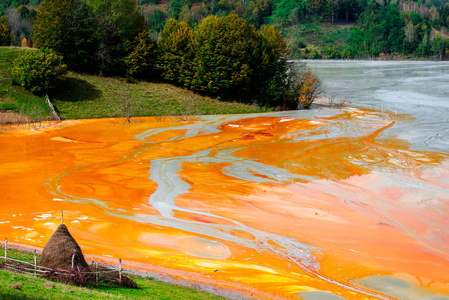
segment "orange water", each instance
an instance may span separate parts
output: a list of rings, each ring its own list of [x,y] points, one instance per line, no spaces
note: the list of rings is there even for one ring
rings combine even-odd
[[[371,111],[349,108],[305,114],[299,113],[233,117],[227,116],[204,120],[178,121],[174,119],[142,118],[130,123],[117,119],[67,121],[34,130],[4,128],[0,133],[0,238],[16,243],[43,247],[60,221],[60,211],[64,210],[64,220],[85,254],[116,258],[138,263],[135,267],[236,291],[257,298],[295,298],[335,294],[346,299],[363,299],[418,298],[449,295],[449,203],[449,178],[447,154],[416,151],[405,141],[386,134],[395,121],[391,116]]]

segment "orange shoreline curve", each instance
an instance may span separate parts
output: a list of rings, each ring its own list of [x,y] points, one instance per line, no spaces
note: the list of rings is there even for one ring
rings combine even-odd
[[[132,268],[148,269],[197,282],[239,292],[248,297],[269,299],[449,299],[449,171],[448,154],[414,150],[408,142],[391,135],[388,130],[397,120],[384,113],[347,107],[342,109],[322,109],[254,115],[206,116],[184,121],[173,118],[140,118],[131,123],[116,119],[66,121],[33,130],[4,128],[0,132],[0,239],[42,248],[59,223],[59,211],[64,209],[64,220],[85,254],[122,259],[133,263]]]

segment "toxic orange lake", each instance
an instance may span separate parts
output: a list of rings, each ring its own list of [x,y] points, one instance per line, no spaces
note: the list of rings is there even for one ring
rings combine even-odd
[[[120,119],[64,121],[40,127],[1,128],[0,133],[0,239],[42,248],[60,222],[60,211],[64,210],[64,222],[86,255],[115,258],[134,263],[131,267],[163,274],[233,291],[244,297],[270,299],[449,299],[449,154],[414,149],[408,142],[387,132],[399,118],[405,123],[409,117],[347,107],[341,109],[322,108],[313,110],[253,115],[206,116],[182,120],[167,117],[133,119],[132,124]]]

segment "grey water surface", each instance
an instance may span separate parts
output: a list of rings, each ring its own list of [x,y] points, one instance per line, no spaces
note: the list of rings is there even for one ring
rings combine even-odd
[[[398,114],[408,114],[412,116],[413,120],[398,121],[388,132],[408,140],[415,149],[449,152],[449,62],[409,61],[308,61],[307,65],[322,79],[324,91],[322,94],[324,97],[350,101],[352,106],[388,111]]]

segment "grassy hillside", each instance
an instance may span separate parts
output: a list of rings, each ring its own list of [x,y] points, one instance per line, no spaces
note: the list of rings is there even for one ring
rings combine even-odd
[[[35,120],[44,119],[50,117],[50,112],[44,101],[40,98],[19,87],[11,85],[11,71],[13,67],[13,61],[24,51],[34,51],[32,50],[28,50],[12,47],[0,47],[0,111],[11,111],[24,114]]]
[[[252,113],[261,111],[259,107],[233,102],[222,102],[212,98],[201,96],[192,92],[166,83],[139,81],[128,83],[122,78],[114,78],[70,73],[67,82],[57,91],[49,95],[56,109],[62,118],[70,119],[79,118],[118,117],[125,116],[127,105],[133,112],[133,116],[191,115]]]
[[[263,111],[258,107],[239,103],[219,101],[215,99],[198,95],[187,90],[164,83],[160,83],[141,81],[130,83],[121,78],[111,78],[70,72],[66,81],[60,88],[49,95],[57,111],[63,119],[95,118],[106,117],[120,117],[125,116],[127,110],[131,111],[132,116],[190,115],[211,114],[233,114],[258,112]],[[34,51],[28,49],[9,47],[0,47],[0,112],[10,111],[26,115],[35,120],[40,120],[48,118],[50,114],[43,97],[36,96],[20,87],[11,85],[10,77],[14,59],[18,57],[24,51]]]
[[[175,285],[157,281],[150,278],[132,277],[140,289],[131,289],[110,284],[100,283],[99,286],[85,287],[77,287],[28,275],[20,274],[4,270],[0,270],[0,299],[104,299],[106,298],[113,299],[197,299],[201,300],[218,299],[223,298],[199,291]],[[31,253],[12,250],[8,250],[8,257],[30,262],[34,260]],[[2,254],[5,248],[0,248]],[[1,264],[4,259],[0,259]]]
[[[312,22],[307,22],[303,24],[289,26],[282,29],[282,33],[285,37],[287,41],[293,58],[302,59],[313,59],[320,58],[319,56],[325,55],[326,51],[330,46],[335,49],[344,48],[348,46],[346,41],[350,33],[349,29],[357,25],[355,23],[345,24],[335,24]]]

